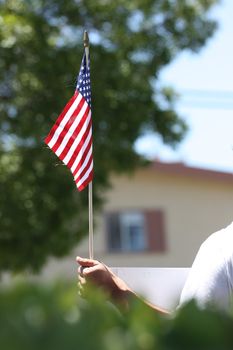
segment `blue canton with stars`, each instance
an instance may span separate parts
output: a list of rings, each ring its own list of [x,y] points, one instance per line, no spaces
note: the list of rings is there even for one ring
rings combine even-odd
[[[80,70],[77,80],[77,83],[76,88],[82,95],[90,106],[91,106],[91,94],[90,75],[90,58],[88,59],[89,63],[88,61],[89,64],[86,63],[86,56],[84,52],[84,54]]]

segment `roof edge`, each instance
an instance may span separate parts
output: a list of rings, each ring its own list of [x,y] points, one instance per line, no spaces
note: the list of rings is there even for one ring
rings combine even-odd
[[[153,161],[152,160],[150,167],[155,171],[156,171],[169,174],[185,176],[189,177],[193,177],[218,181],[222,181],[231,182],[233,183],[233,173],[223,172],[215,170],[189,166],[182,162],[163,162],[157,160]]]

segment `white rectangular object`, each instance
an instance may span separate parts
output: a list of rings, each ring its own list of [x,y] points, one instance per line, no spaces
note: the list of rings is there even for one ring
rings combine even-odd
[[[190,268],[150,268],[138,267],[134,268],[130,267],[115,267],[111,268],[115,274],[124,280],[129,286],[132,289],[138,294],[143,297],[150,302],[162,308],[164,308],[170,311],[174,310],[178,304],[181,292],[187,277]]]

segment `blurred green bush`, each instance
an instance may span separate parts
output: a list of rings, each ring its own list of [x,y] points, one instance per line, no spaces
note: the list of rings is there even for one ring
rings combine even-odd
[[[198,350],[233,349],[233,317],[215,310],[199,310],[193,302],[189,303],[170,318],[166,318],[158,316],[141,302],[132,302],[129,312],[122,313],[110,303],[106,301],[105,296],[95,289],[89,290],[87,300],[79,299],[76,287],[66,285],[62,283],[57,283],[52,286],[44,286],[27,284],[6,288],[1,288],[0,293],[0,350],[39,350],[65,349],[69,350],[76,349],[87,350],[96,349],[113,350],[160,349],[164,350],[175,349],[193,349]]]

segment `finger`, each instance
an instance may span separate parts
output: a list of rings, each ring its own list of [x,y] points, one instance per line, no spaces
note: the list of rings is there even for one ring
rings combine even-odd
[[[78,285],[78,293],[80,297],[85,298],[87,297],[87,292],[86,285],[79,282]]]
[[[84,295],[84,289],[80,283],[78,283],[78,293],[82,298]]]
[[[78,269],[78,276],[85,277],[92,273],[93,272],[97,270],[98,270],[98,265],[97,265],[90,267],[80,266]]]
[[[79,284],[82,285],[86,285],[87,281],[86,283],[86,279],[80,276],[79,275],[79,279],[77,280],[79,280]]]
[[[78,274],[81,276],[83,276],[84,269],[87,268],[83,266],[79,266],[78,270]]]
[[[81,266],[88,267],[90,267],[95,265],[99,263],[97,260],[90,259],[84,258],[78,256],[77,255],[76,260]]]
[[[95,265],[90,267],[85,267],[82,271],[82,276],[85,277],[86,277],[93,274],[94,277],[94,273],[103,271],[104,267],[101,263],[99,263]]]

